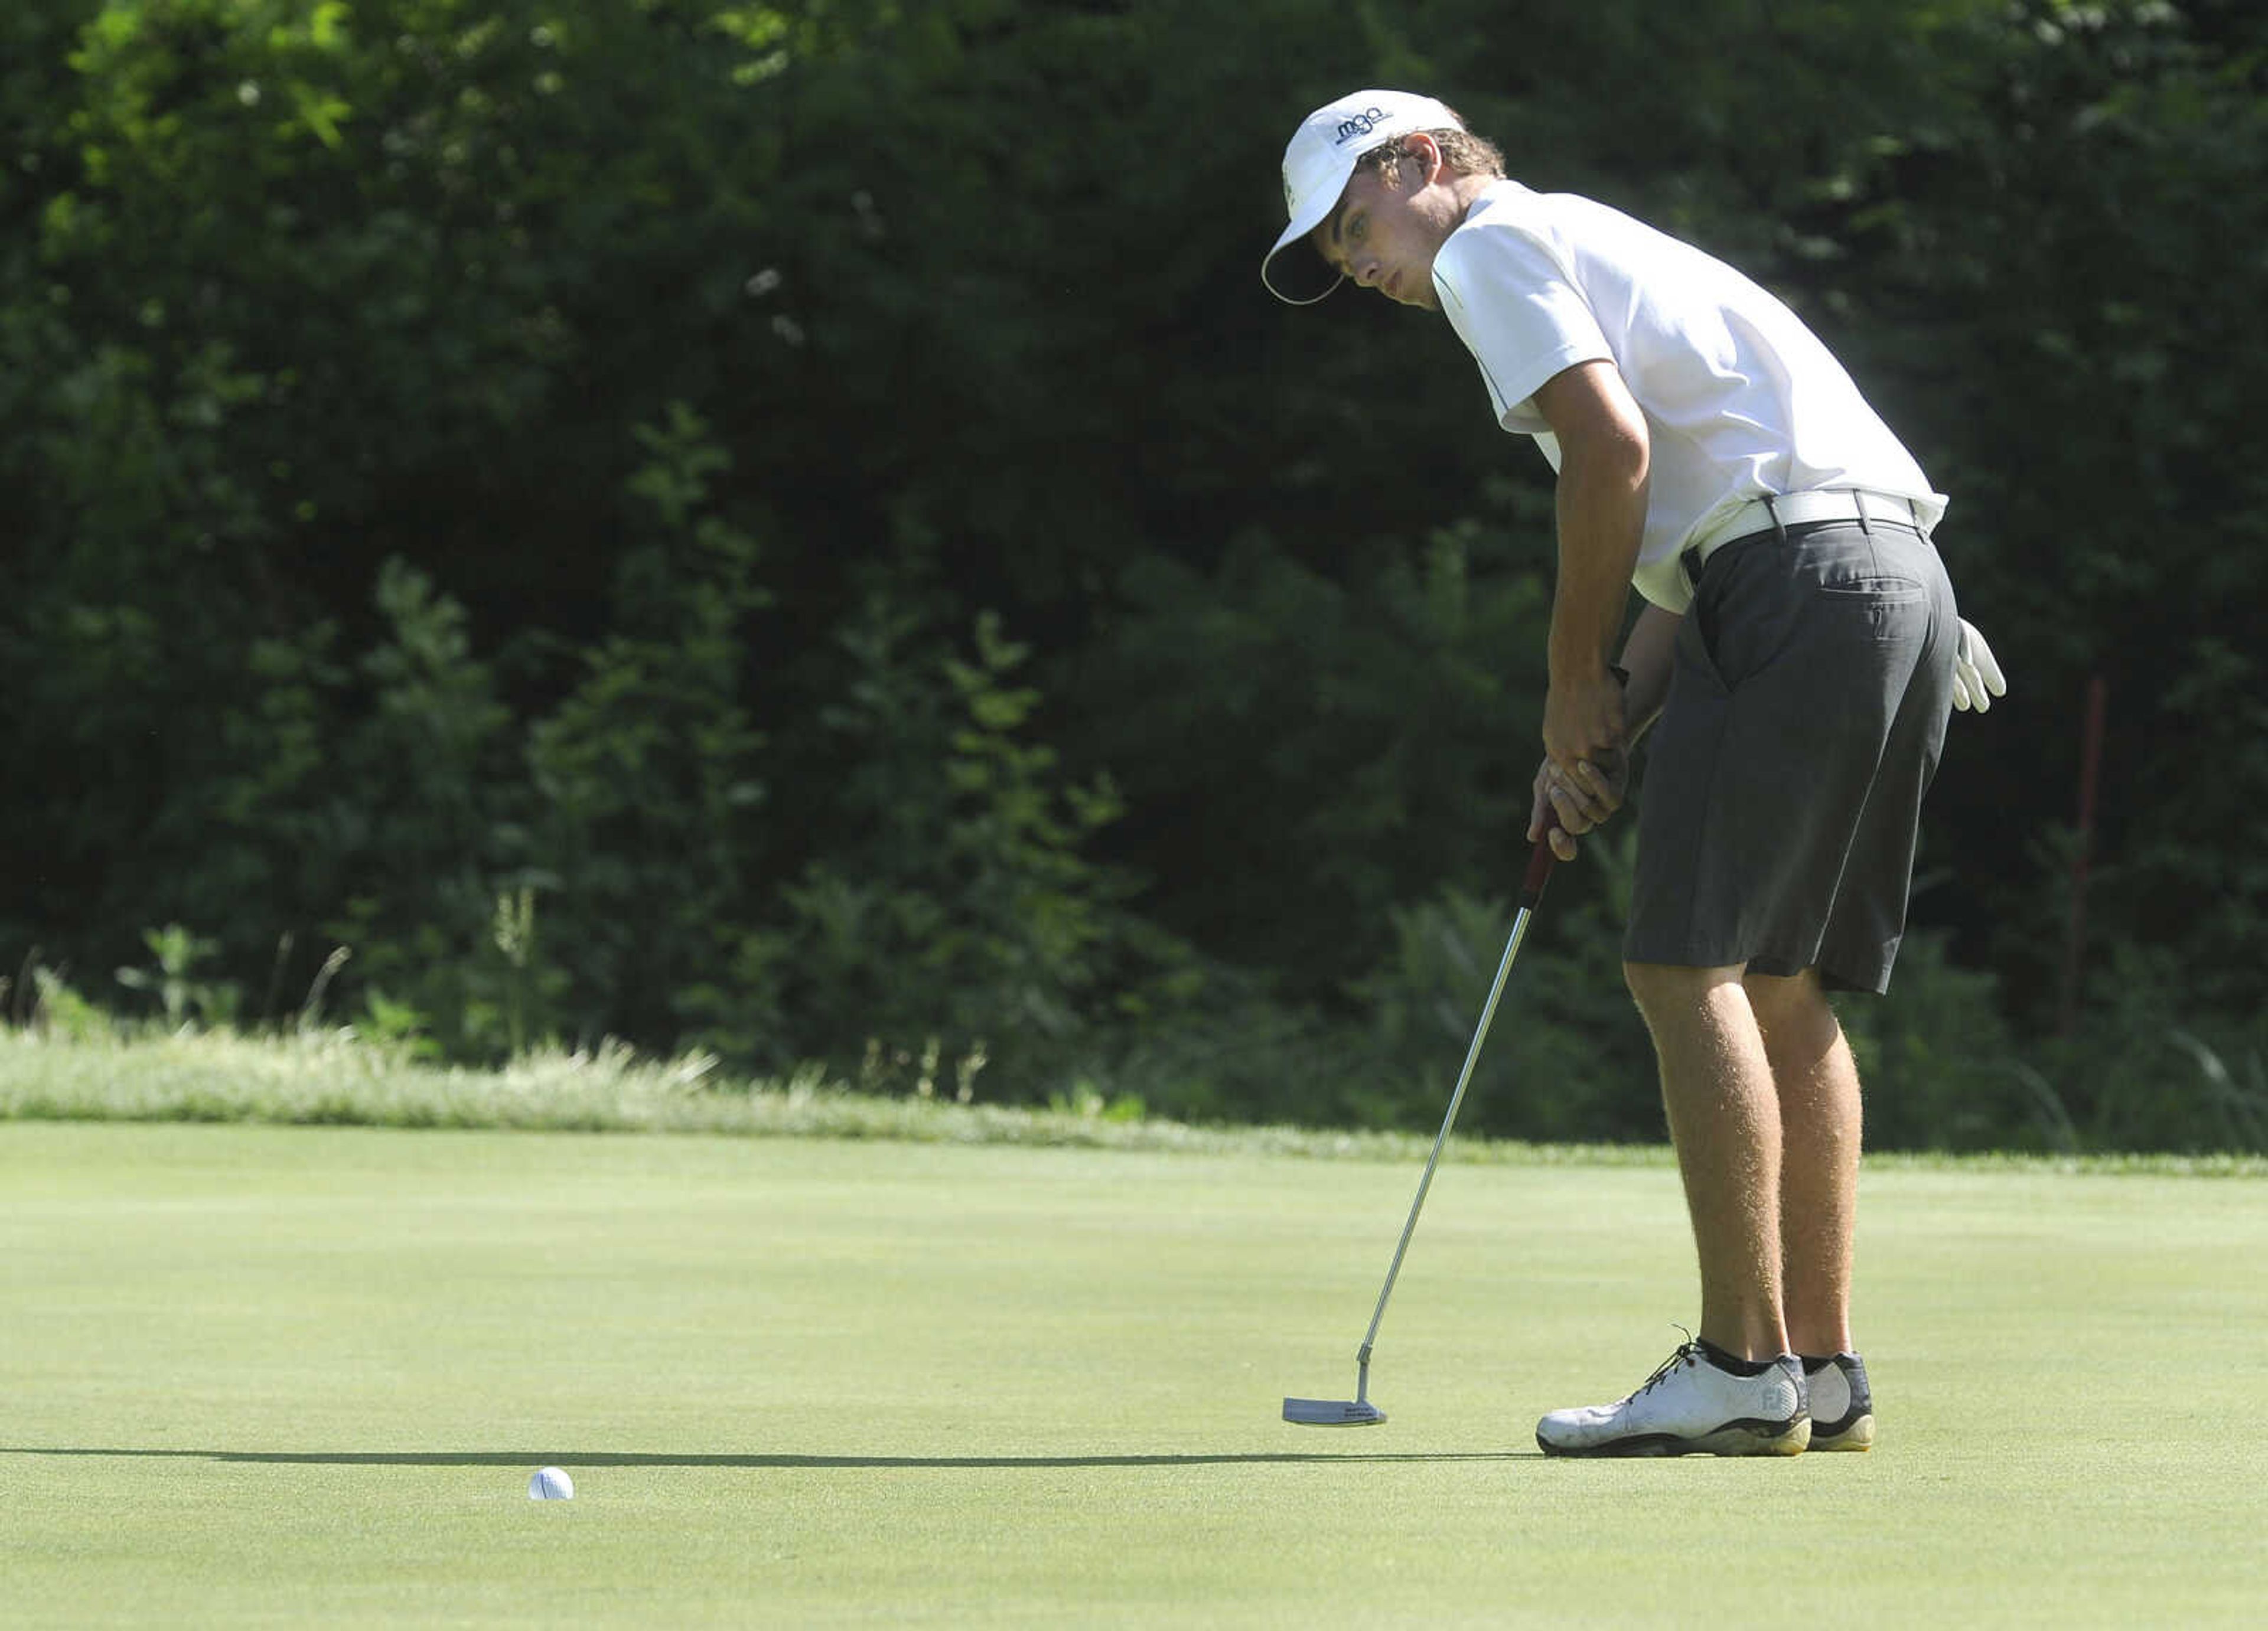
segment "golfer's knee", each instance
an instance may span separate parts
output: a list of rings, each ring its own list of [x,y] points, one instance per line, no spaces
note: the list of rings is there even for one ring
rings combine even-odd
[[[1742,974],[1738,968],[1708,968],[1625,961],[1624,965],[1624,983],[1640,1010],[1651,1022],[1661,1017],[1694,1010],[1708,1003],[1712,990],[1729,983],[1737,983]]]
[[[1745,982],[1752,1008],[1777,1076],[1799,1084],[1810,1081],[1823,1064],[1840,1059],[1843,1063],[1835,1067],[1847,1073],[1853,1070],[1837,1015],[1815,974],[1808,973],[1793,978],[1765,980],[1752,976]]]
[[[1750,972],[1743,975],[1742,983],[1760,1025],[1767,1029],[1816,1026],[1833,1024],[1833,1014],[1815,970],[1808,969],[1792,976],[1771,976]]]

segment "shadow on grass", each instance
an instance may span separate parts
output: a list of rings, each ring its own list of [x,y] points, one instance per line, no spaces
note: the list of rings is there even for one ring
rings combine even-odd
[[[197,1459],[222,1464],[413,1467],[557,1466],[569,1468],[873,1469],[986,1470],[1101,1467],[1148,1468],[1339,1462],[1400,1463],[1480,1462],[1542,1458],[1539,1451],[1371,1452],[1292,1451],[1249,1453],[926,1457],[774,1454],[689,1454],[604,1451],[579,1452],[562,1449],[449,1451],[260,1451],[183,1448],[0,1447],[0,1455],[55,1458]]]

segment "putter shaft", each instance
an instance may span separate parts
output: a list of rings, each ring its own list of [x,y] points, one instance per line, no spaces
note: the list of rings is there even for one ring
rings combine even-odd
[[[1358,1402],[1366,1402],[1367,1374],[1374,1342],[1429,1189],[1440,1155],[1452,1129],[1512,967],[1550,875],[1553,860],[1547,839],[1536,842],[1528,864],[1513,926],[1443,1120],[1425,1169],[1373,1316],[1358,1354],[1359,1373]]]

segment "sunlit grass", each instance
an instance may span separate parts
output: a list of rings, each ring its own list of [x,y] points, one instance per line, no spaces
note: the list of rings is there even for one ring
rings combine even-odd
[[[215,1030],[99,1027],[78,1033],[0,1026],[0,1120],[240,1123],[878,1139],[924,1142],[1014,1144],[1422,1161],[1432,1142],[1431,1134],[1284,1127],[1201,1127],[1152,1117],[1125,1117],[1088,1095],[1064,1094],[1054,1106],[1025,1106],[857,1092],[814,1067],[781,1079],[734,1077],[706,1054],[652,1059],[615,1043],[590,1050],[539,1047],[495,1071],[433,1064],[342,1027],[254,1036]],[[2268,1176],[2268,1157],[2239,1155],[2083,1157],[1963,1156],[1962,1163],[2053,1170]],[[1444,1159],[1658,1165],[1670,1159],[1662,1145],[1548,1146],[1458,1136]],[[1954,1157],[1870,1156],[1878,1166],[1942,1164]]]
[[[1282,1396],[1343,1394],[1415,1172],[1374,1161],[968,1143],[17,1121],[0,1124],[0,1299],[12,1335],[0,1459],[0,1626],[19,1627],[1337,1627],[1687,1625],[1704,1581],[1712,1621],[1846,1627],[2252,1626],[2259,1619],[2261,1423],[2241,1406],[2268,1322],[2268,1188],[2256,1182],[1908,1164],[1868,1173],[1860,1223],[1860,1319],[1882,1435],[1872,1455],[1670,1463],[1545,1461],[1531,1438],[1538,1414],[1635,1385],[1691,1319],[1692,1270],[1677,1176],[1661,1164],[1504,1159],[1443,1175],[1403,1275],[1371,1381],[1388,1422],[1352,1434],[1285,1425]],[[530,1502],[527,1476],[546,1465],[574,1476],[572,1502]]]

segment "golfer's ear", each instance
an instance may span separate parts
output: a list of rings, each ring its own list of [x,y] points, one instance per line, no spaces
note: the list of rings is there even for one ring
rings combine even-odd
[[[1420,131],[1412,133],[1405,139],[1405,150],[1418,160],[1421,172],[1420,188],[1440,179],[1446,167],[1446,161],[1438,141],[1430,133]]]

